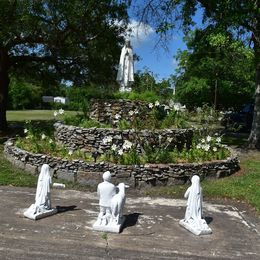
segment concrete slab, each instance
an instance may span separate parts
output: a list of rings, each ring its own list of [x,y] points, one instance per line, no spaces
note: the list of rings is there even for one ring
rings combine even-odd
[[[58,208],[58,214],[35,221],[23,217],[23,210],[34,201],[35,189],[0,186],[0,201],[1,205],[0,216],[0,260],[15,259],[71,259],[193,259],[260,259],[260,252],[259,217],[253,216],[247,211],[242,211],[231,205],[204,203],[204,216],[213,233],[205,236],[196,236],[181,227],[178,222],[184,217],[186,201],[158,198],[127,196],[124,215],[126,219],[122,232],[118,234],[97,232],[91,228],[99,212],[97,194],[70,190],[52,190],[52,206]]]

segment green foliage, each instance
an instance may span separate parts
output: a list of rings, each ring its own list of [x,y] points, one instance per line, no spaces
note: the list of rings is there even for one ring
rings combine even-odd
[[[135,91],[127,92],[117,92],[114,94],[114,98],[117,99],[124,99],[135,100],[139,100],[147,102],[154,102],[158,100],[160,100],[160,96],[155,93],[155,92],[147,90],[143,91],[145,92],[140,92],[140,93]]]
[[[254,69],[253,55],[251,50],[240,41],[234,40],[231,34],[217,29],[213,27],[209,27],[204,30],[197,30],[186,38],[187,42],[188,50],[178,53],[177,58],[179,65],[177,75],[174,79],[176,88],[176,97],[180,102],[185,103],[188,107],[201,106],[205,103],[209,105],[215,105],[219,108],[238,107],[253,100],[255,74]]]
[[[42,91],[41,87],[33,84],[27,83],[26,82],[22,80],[18,80],[14,78],[12,78],[10,85],[9,95],[8,100],[9,98],[9,108],[14,110],[21,109],[28,109],[40,107],[41,101]]]
[[[61,79],[70,80],[81,86],[83,82],[101,82],[104,84],[113,81],[116,73],[115,66],[118,62],[118,58],[123,40],[121,34],[125,31],[127,18],[126,3],[114,1],[85,1],[81,0],[61,1],[52,1],[50,0],[42,1],[23,0],[25,1],[0,1],[0,22],[1,26],[0,39],[0,46],[4,48],[10,54],[10,63],[13,74],[21,76],[29,80],[36,79],[47,85],[51,82],[59,82]]]

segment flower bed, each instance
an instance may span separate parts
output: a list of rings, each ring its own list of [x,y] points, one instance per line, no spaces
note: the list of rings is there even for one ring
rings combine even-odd
[[[133,165],[123,165],[104,162],[92,163],[81,160],[73,160],[63,159],[59,157],[54,157],[44,154],[35,154],[16,147],[14,144],[14,140],[8,140],[5,144],[4,150],[6,158],[15,165],[20,168],[22,168],[34,174],[38,174],[43,163],[49,164],[52,170],[53,175],[57,178],[95,186],[102,180],[103,171],[110,170],[114,179],[114,183],[125,182],[129,183],[133,187],[141,187],[145,185],[161,185],[184,184],[195,174],[199,174],[202,179],[207,178],[219,178],[227,176],[236,172],[239,168],[239,163],[237,158],[233,155],[224,160],[215,161],[200,163],[170,164],[155,164]]]

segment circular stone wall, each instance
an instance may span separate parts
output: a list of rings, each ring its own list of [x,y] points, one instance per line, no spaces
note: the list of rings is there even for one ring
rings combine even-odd
[[[193,129],[172,129],[146,130],[142,130],[138,131],[133,129],[123,130],[111,128],[84,128],[66,125],[65,125],[60,122],[54,123],[55,133],[55,140],[61,144],[69,148],[74,149],[83,149],[88,152],[90,152],[94,149],[97,149],[103,151],[110,149],[110,144],[103,144],[103,139],[107,137],[112,137],[114,143],[118,145],[122,145],[125,139],[135,143],[137,139],[141,144],[142,146],[145,141],[151,145],[160,146],[166,146],[170,149],[176,147],[179,149],[181,149],[185,147],[189,148],[192,142],[193,134]]]
[[[33,174],[39,174],[41,166],[45,163],[49,164],[54,177],[84,184],[95,186],[102,181],[102,176],[103,172],[109,170],[112,174],[113,182],[116,184],[122,182],[128,183],[133,187],[140,187],[148,185],[164,185],[185,184],[195,174],[199,175],[201,179],[210,178],[221,178],[235,173],[239,168],[239,162],[236,156],[231,156],[225,160],[200,163],[172,164],[160,164],[130,165],[117,165],[105,162],[95,163],[90,163],[80,160],[65,160],[61,158],[57,158],[42,154],[34,154],[18,148],[13,144],[15,140],[8,140],[5,144],[4,149],[5,157],[13,164]]]

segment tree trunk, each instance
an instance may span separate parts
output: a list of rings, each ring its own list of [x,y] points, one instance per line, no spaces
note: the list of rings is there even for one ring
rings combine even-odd
[[[253,149],[260,149],[260,46],[259,42],[260,38],[258,35],[254,37],[254,49],[256,69],[256,85],[255,98],[254,113],[252,127],[250,135],[248,141],[248,148]],[[259,26],[260,22],[258,25]]]
[[[9,64],[8,54],[5,50],[5,49],[0,47],[0,131],[2,130],[6,130],[7,128],[6,112],[7,108],[8,90],[9,82],[10,82],[8,74],[8,70]]]

